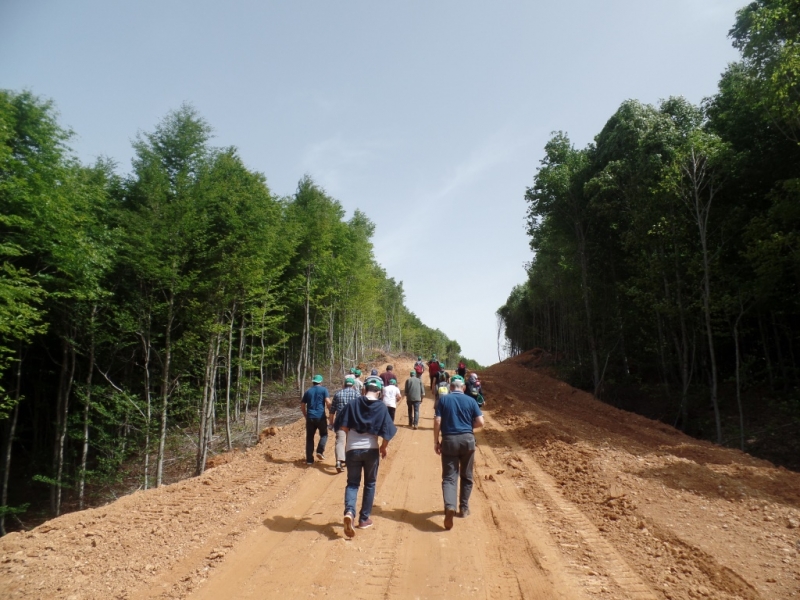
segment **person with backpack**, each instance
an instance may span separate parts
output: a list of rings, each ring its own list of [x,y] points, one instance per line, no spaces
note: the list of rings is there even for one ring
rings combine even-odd
[[[475,399],[479,406],[483,406],[485,402],[485,399],[482,393],[482,387],[479,379],[477,373],[473,372],[470,375],[466,385],[465,394]]]
[[[466,374],[467,368],[464,362],[460,361],[457,368],[456,373],[462,377],[462,378],[466,379]]]
[[[440,370],[440,366],[435,353],[432,358],[428,363],[428,368],[430,379],[430,385],[431,389],[436,389],[436,385],[438,382],[438,375]]]
[[[442,488],[445,512],[444,527],[448,530],[453,529],[453,516],[466,517],[470,514],[469,501],[473,485],[473,469],[476,443],[473,430],[484,426],[484,416],[475,401],[463,393],[464,381],[460,376],[454,375],[450,380],[450,393],[442,396],[435,411],[434,426],[434,452],[441,456],[442,470]]]
[[[327,422],[325,414],[326,408],[330,406],[331,400],[328,390],[322,385],[323,377],[317,373],[312,379],[312,387],[306,390],[301,401],[301,409],[306,421],[306,464],[314,465],[314,441],[317,431],[320,437],[316,450],[316,456],[318,460],[324,460],[324,450],[326,446],[328,435]]]
[[[424,372],[424,363],[422,359],[422,356],[418,356],[413,368],[418,378],[421,380],[422,376]]]
[[[417,375],[416,371],[412,371],[405,384],[405,393],[408,410],[408,415],[409,427],[415,430],[418,428],[421,401],[424,396],[424,386],[422,381]]]
[[[334,424],[334,431],[344,431],[346,435],[346,453],[347,481],[344,499],[344,531],[346,536],[351,538],[355,536],[354,521],[356,513],[356,503],[363,472],[364,486],[358,529],[366,529],[373,525],[370,515],[373,508],[380,458],[386,458],[388,444],[395,435],[397,430],[384,403],[380,401],[379,394],[382,388],[382,380],[378,377],[369,377],[365,382],[366,395],[348,403],[337,415]],[[383,439],[380,446],[377,438]]]

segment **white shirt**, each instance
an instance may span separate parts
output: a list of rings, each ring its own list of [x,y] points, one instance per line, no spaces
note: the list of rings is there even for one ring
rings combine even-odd
[[[378,439],[376,435],[365,433],[363,434],[351,429],[347,433],[347,438],[345,451],[364,449],[378,449]]]
[[[383,390],[383,395],[382,400],[386,406],[392,408],[396,408],[397,404],[397,399],[400,397],[401,393],[400,389],[394,385],[387,385]]]

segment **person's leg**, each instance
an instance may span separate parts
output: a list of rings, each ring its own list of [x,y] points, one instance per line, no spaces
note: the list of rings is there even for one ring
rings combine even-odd
[[[369,519],[373,506],[380,459],[379,451],[375,449],[364,451],[363,461],[364,477],[364,490],[362,500],[361,511],[359,515],[359,523]]]
[[[306,462],[313,463],[314,437],[315,433],[317,430],[315,421],[311,419],[306,418]]]
[[[411,428],[414,424],[413,415],[414,403],[411,401],[407,401],[408,423]]]
[[[345,451],[347,435],[345,431],[339,430],[341,431],[336,432],[335,455],[335,459],[340,462],[344,463],[346,459]]]
[[[413,402],[413,411],[414,415],[413,420],[413,426],[418,428],[420,413],[421,401]]]
[[[361,476],[363,461],[362,455],[363,451],[356,450],[352,450],[346,453],[347,478],[347,482],[344,501],[345,505],[345,514],[349,513],[355,517],[356,512],[356,506],[357,496],[361,481]]]
[[[444,505],[445,510],[456,510],[457,502],[457,481],[459,466],[458,445],[449,436],[443,437],[441,451],[442,473],[442,489]]]
[[[316,428],[319,432],[320,437],[319,442],[317,446],[317,455],[324,455],[324,451],[326,447],[328,436],[327,422],[324,415],[316,421]]]
[[[459,465],[460,481],[460,498],[459,507],[462,512],[469,509],[469,501],[473,485],[473,473],[475,449],[475,439],[473,434],[464,434],[460,443]]]
[[[395,418],[396,407],[387,407],[389,413],[392,421],[393,423]]]

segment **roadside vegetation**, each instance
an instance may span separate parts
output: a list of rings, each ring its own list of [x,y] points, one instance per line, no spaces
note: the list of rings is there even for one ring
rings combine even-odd
[[[427,327],[405,306],[403,284],[388,276],[372,255],[373,222],[358,209],[347,219],[343,206],[307,177],[301,179],[293,196],[277,197],[263,175],[246,167],[236,148],[213,147],[211,126],[188,104],[170,113],[151,131],[136,135],[132,169],[124,174],[108,159],[89,166],[80,163],[70,148],[71,133],[59,124],[53,103],[29,92],[0,91],[0,427],[2,431],[2,497],[0,501],[0,531],[21,525],[25,510],[58,516],[65,506],[80,508],[92,504],[91,490],[110,489],[134,472],[127,489],[157,487],[165,482],[171,447],[178,447],[184,463],[187,437],[193,452],[191,473],[204,472],[212,442],[228,449],[258,438],[263,408],[269,397],[297,396],[317,371],[329,379],[379,352],[436,353],[454,362],[460,354],[460,346],[438,330]]]
[[[539,347],[553,353],[562,376],[607,401],[629,407],[711,440],[770,454],[771,437],[795,441],[800,430],[800,110],[800,3],[795,0],[757,0],[739,11],[729,35],[742,57],[722,74],[717,93],[697,107],[682,98],[671,97],[654,106],[634,100],[625,100],[588,147],[576,149],[565,132],[556,132],[545,147],[544,159],[524,197],[528,204],[528,231],[535,256],[528,266],[528,281],[514,289],[498,312],[511,355]],[[797,443],[788,445],[782,458],[797,467]]]

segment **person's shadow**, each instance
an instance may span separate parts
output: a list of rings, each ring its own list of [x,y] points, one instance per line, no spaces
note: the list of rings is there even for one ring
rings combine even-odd
[[[431,511],[418,513],[405,509],[391,508],[393,509],[386,509],[379,507],[375,507],[375,515],[402,523],[409,524],[418,530],[423,532],[434,533],[445,531],[443,524],[437,523],[432,520],[435,517],[443,517],[443,511]]]
[[[263,525],[273,531],[281,533],[289,533],[293,531],[313,531],[325,536],[330,540],[339,540],[341,537],[336,531],[333,523],[315,524],[310,522],[310,517],[304,517],[299,519],[291,517],[276,516],[264,520]]]
[[[275,464],[290,464],[297,468],[315,468],[328,475],[334,476],[338,474],[334,466],[325,464],[320,461],[315,461],[313,465],[308,465],[305,460],[301,458],[297,459],[286,459],[274,457],[270,451],[264,454],[265,461]]]

